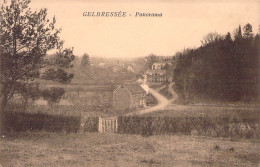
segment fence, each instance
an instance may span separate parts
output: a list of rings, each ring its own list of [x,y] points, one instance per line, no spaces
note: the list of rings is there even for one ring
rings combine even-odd
[[[118,130],[118,122],[117,117],[104,118],[100,117],[99,118],[99,122],[98,131],[101,133],[107,133],[105,132],[112,133],[116,133]]]

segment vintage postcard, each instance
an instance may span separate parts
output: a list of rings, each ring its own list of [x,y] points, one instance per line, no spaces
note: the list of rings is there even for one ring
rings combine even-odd
[[[260,162],[260,108],[259,104],[260,72],[259,64],[260,56],[260,0],[254,0],[142,0],[0,0],[0,107],[0,167],[56,166],[73,167],[160,167],[185,167],[194,166],[199,167],[218,166],[258,167]]]

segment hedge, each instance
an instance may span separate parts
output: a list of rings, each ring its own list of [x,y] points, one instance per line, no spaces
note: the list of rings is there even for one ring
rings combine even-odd
[[[99,118],[97,117],[90,117],[86,119],[84,125],[84,132],[97,132],[98,130],[98,124]]]
[[[181,134],[186,135],[194,135],[220,137],[243,138],[259,138],[260,132],[259,119],[257,118],[254,119],[250,118],[243,118],[213,117],[153,117],[131,116],[120,116],[118,119],[118,133],[127,134],[139,134],[145,136],[165,134],[168,135],[177,135]],[[58,132],[62,131],[71,132],[77,132],[80,127],[80,117],[73,116],[51,115],[37,113],[37,114],[20,113],[16,112],[11,112],[6,115],[6,125],[8,131],[20,132],[25,131],[39,131],[43,130],[51,132]],[[98,132],[98,117],[90,117],[85,120],[84,125],[84,132]]]
[[[126,117],[122,116],[118,118],[118,132],[126,134],[140,134],[146,136],[160,134],[179,134],[190,135],[192,134],[205,136],[224,137],[249,138],[259,138],[260,129],[259,126],[259,119],[251,119],[229,118],[223,117],[225,118],[215,117],[217,118],[211,117],[142,117],[138,116]]]
[[[72,116],[52,115],[37,113],[32,114],[28,113],[12,112],[10,112],[5,114],[6,118],[6,127],[7,131],[21,132],[26,131],[40,131],[44,130],[50,132],[59,132],[63,131],[70,132],[76,132],[79,130],[80,126],[80,117]]]

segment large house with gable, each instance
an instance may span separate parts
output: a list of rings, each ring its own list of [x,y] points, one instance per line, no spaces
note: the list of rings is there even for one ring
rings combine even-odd
[[[128,109],[141,108],[146,106],[146,102],[145,100],[146,96],[146,92],[140,85],[136,84],[120,84],[113,92],[113,108],[118,109]]]
[[[166,82],[166,70],[163,69],[165,65],[165,63],[155,63],[153,64],[151,69],[146,71],[147,79],[148,82],[153,83],[159,83]]]

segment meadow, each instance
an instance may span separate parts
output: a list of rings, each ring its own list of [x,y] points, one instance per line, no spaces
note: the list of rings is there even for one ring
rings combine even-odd
[[[174,166],[191,166],[206,167],[211,166],[215,167],[238,166],[257,167],[259,162],[259,140],[254,140],[234,139],[179,135],[159,135],[148,137],[143,137],[139,135],[134,135],[99,133],[71,133],[67,134],[63,133],[32,132],[26,133],[17,133],[8,135],[0,138],[0,164],[5,167],[26,166],[62,166],[66,167],[79,166],[92,166],[99,167],[103,166],[116,167],[127,166],[131,167],[142,166],[146,167],[157,166],[169,167]]]

